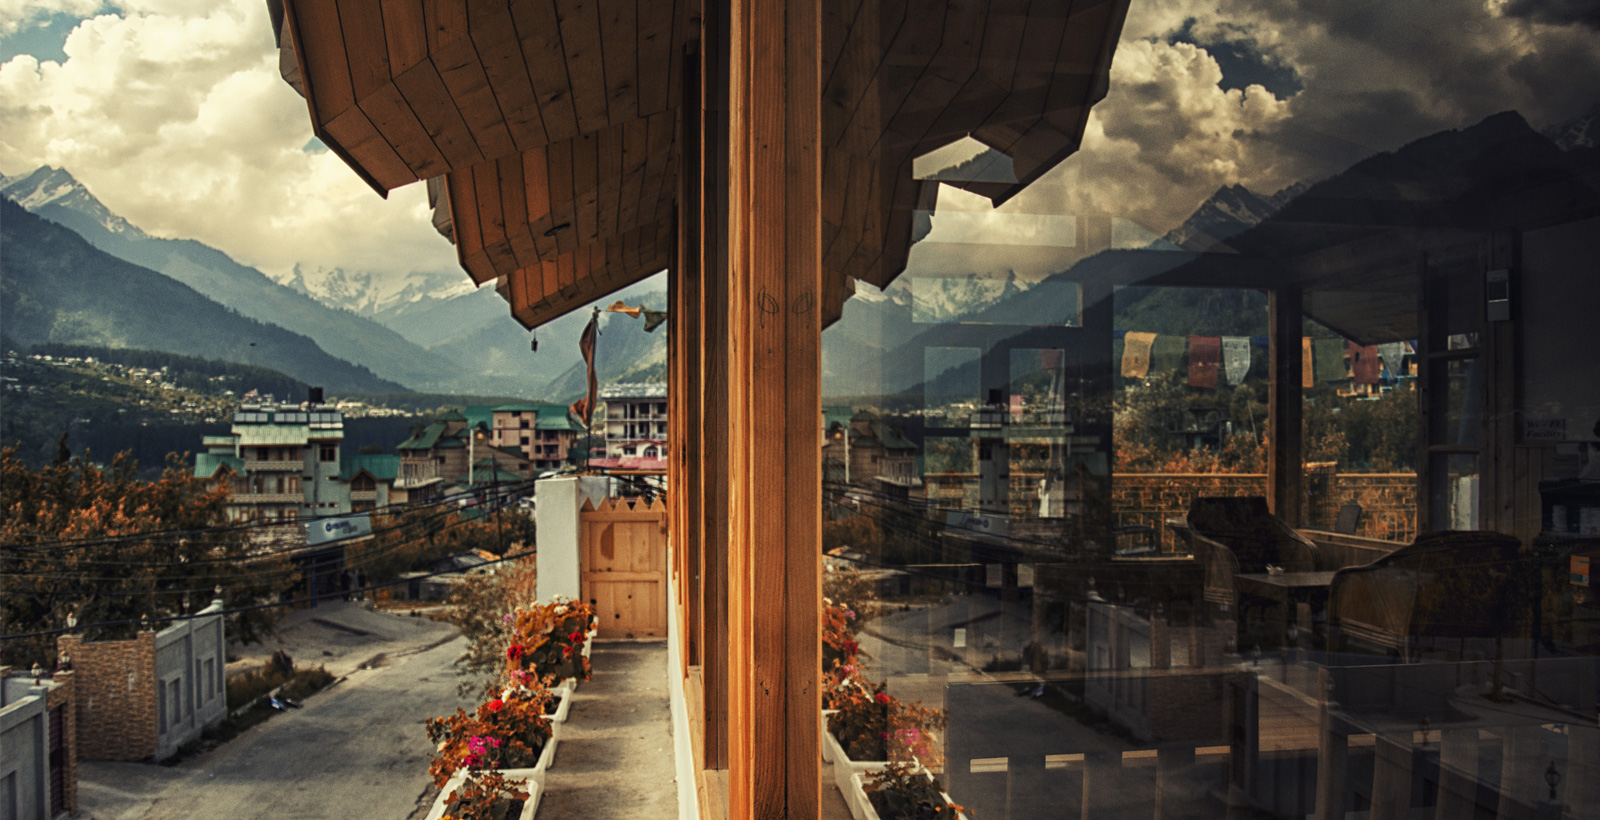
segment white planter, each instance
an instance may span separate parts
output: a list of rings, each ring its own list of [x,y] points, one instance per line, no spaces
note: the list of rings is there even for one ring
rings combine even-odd
[[[533,820],[542,795],[543,781],[514,777],[512,773],[530,771],[526,769],[518,769],[501,772],[507,779],[519,785],[529,793],[517,820]],[[439,820],[443,815],[448,805],[448,797],[465,780],[466,771],[458,770],[440,791],[425,820]]]
[[[850,791],[846,793],[846,802],[853,806],[858,804],[863,814],[856,816],[857,820],[881,820],[864,789],[865,779],[861,773],[851,775]],[[949,795],[944,792],[940,792],[946,803],[951,803]],[[966,814],[958,813],[958,817],[966,820]],[[931,774],[924,772],[924,776],[932,778]]]
[[[829,716],[837,712],[839,710],[827,709],[821,710],[821,724],[820,728],[821,740],[821,752],[823,761],[829,763],[833,762],[833,746],[829,742],[829,737],[827,727],[827,720]]]
[[[553,726],[565,723],[569,715],[572,697],[575,689],[575,683],[573,679],[567,679],[550,690],[551,695],[558,699],[558,705],[556,711],[549,716]]]
[[[888,766],[888,761],[855,761],[850,758],[842,746],[830,732],[824,732],[823,741],[825,746],[831,746],[831,756],[836,786],[841,792],[854,820],[864,820],[865,816],[864,809],[871,808],[865,806],[864,795],[859,785],[859,775],[878,772]],[[856,786],[852,787],[852,777],[856,777]]]

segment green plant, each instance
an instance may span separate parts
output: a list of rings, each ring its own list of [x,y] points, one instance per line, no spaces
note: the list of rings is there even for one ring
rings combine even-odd
[[[334,676],[321,666],[311,669],[303,669],[296,671],[292,678],[280,688],[280,696],[295,700],[301,700],[325,688],[334,681]]]
[[[948,802],[945,798],[937,778],[913,764],[892,762],[880,772],[867,776],[864,790],[881,820],[956,820],[966,811],[964,807]]]

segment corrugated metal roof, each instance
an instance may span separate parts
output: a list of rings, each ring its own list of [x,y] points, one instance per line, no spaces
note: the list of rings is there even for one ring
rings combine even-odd
[[[303,446],[308,443],[310,436],[309,425],[248,424],[234,426],[233,431],[239,438],[240,446],[281,446],[294,445]],[[318,437],[325,437],[323,432]]]
[[[375,479],[391,481],[397,476],[400,462],[399,456],[383,454],[341,455],[339,480],[348,481],[361,471],[365,471]]]
[[[425,450],[432,449],[444,431],[446,425],[442,422],[437,421],[429,424],[420,432],[414,435],[406,441],[398,445],[398,449],[405,450]]]
[[[599,398],[603,400],[630,399],[666,399],[668,386],[664,383],[649,382],[645,383],[618,383],[601,387],[599,391]]]
[[[202,446],[211,447],[218,446],[216,447],[225,446],[230,447],[234,446],[235,440],[234,436],[230,435],[209,435],[202,438]]]
[[[221,467],[226,466],[236,474],[243,474],[243,461],[233,456],[207,453],[198,453],[196,457],[194,476],[202,478],[213,478]]]

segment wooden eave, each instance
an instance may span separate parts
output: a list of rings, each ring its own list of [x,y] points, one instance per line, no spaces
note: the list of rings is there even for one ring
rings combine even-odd
[[[669,111],[680,103],[683,44],[695,32],[688,22],[699,13],[697,0],[535,0],[519,3],[485,0],[282,0],[284,27],[299,67],[315,133],[381,194],[411,182],[461,170]]]
[[[284,0],[284,48],[293,51],[317,134],[380,192],[419,179],[444,177],[434,223],[457,244],[460,263],[478,284],[506,277],[516,286],[502,289],[520,322],[543,321],[554,305],[580,304],[664,268],[671,256],[645,239],[670,220],[677,194],[684,47],[699,36],[699,0],[538,0],[531,2]],[[931,8],[880,0],[830,0],[820,6],[823,324],[837,319],[857,277],[882,288],[904,270],[921,213],[934,209],[939,182],[916,180],[911,167],[917,157],[970,136],[1011,159],[1012,181],[942,179],[1001,204],[1078,148],[1091,106],[1102,98],[1129,0],[1074,0],[1034,4],[1015,0],[940,4]],[[591,271],[568,279],[548,272]]]

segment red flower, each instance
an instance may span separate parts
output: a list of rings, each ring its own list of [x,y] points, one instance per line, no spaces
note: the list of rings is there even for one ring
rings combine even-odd
[[[519,644],[513,644],[507,648],[507,658],[510,660],[517,660],[522,656],[525,650],[523,646]]]
[[[570,656],[574,649],[570,646],[563,646],[562,648],[564,656]]]
[[[883,692],[877,692],[874,699],[879,703],[884,705],[888,705],[891,699],[890,696]]]
[[[496,698],[489,701],[484,705],[492,712],[497,712],[504,706],[504,702],[500,699]]]
[[[573,631],[568,637],[569,641],[576,642],[582,641],[585,635],[580,631]]]

